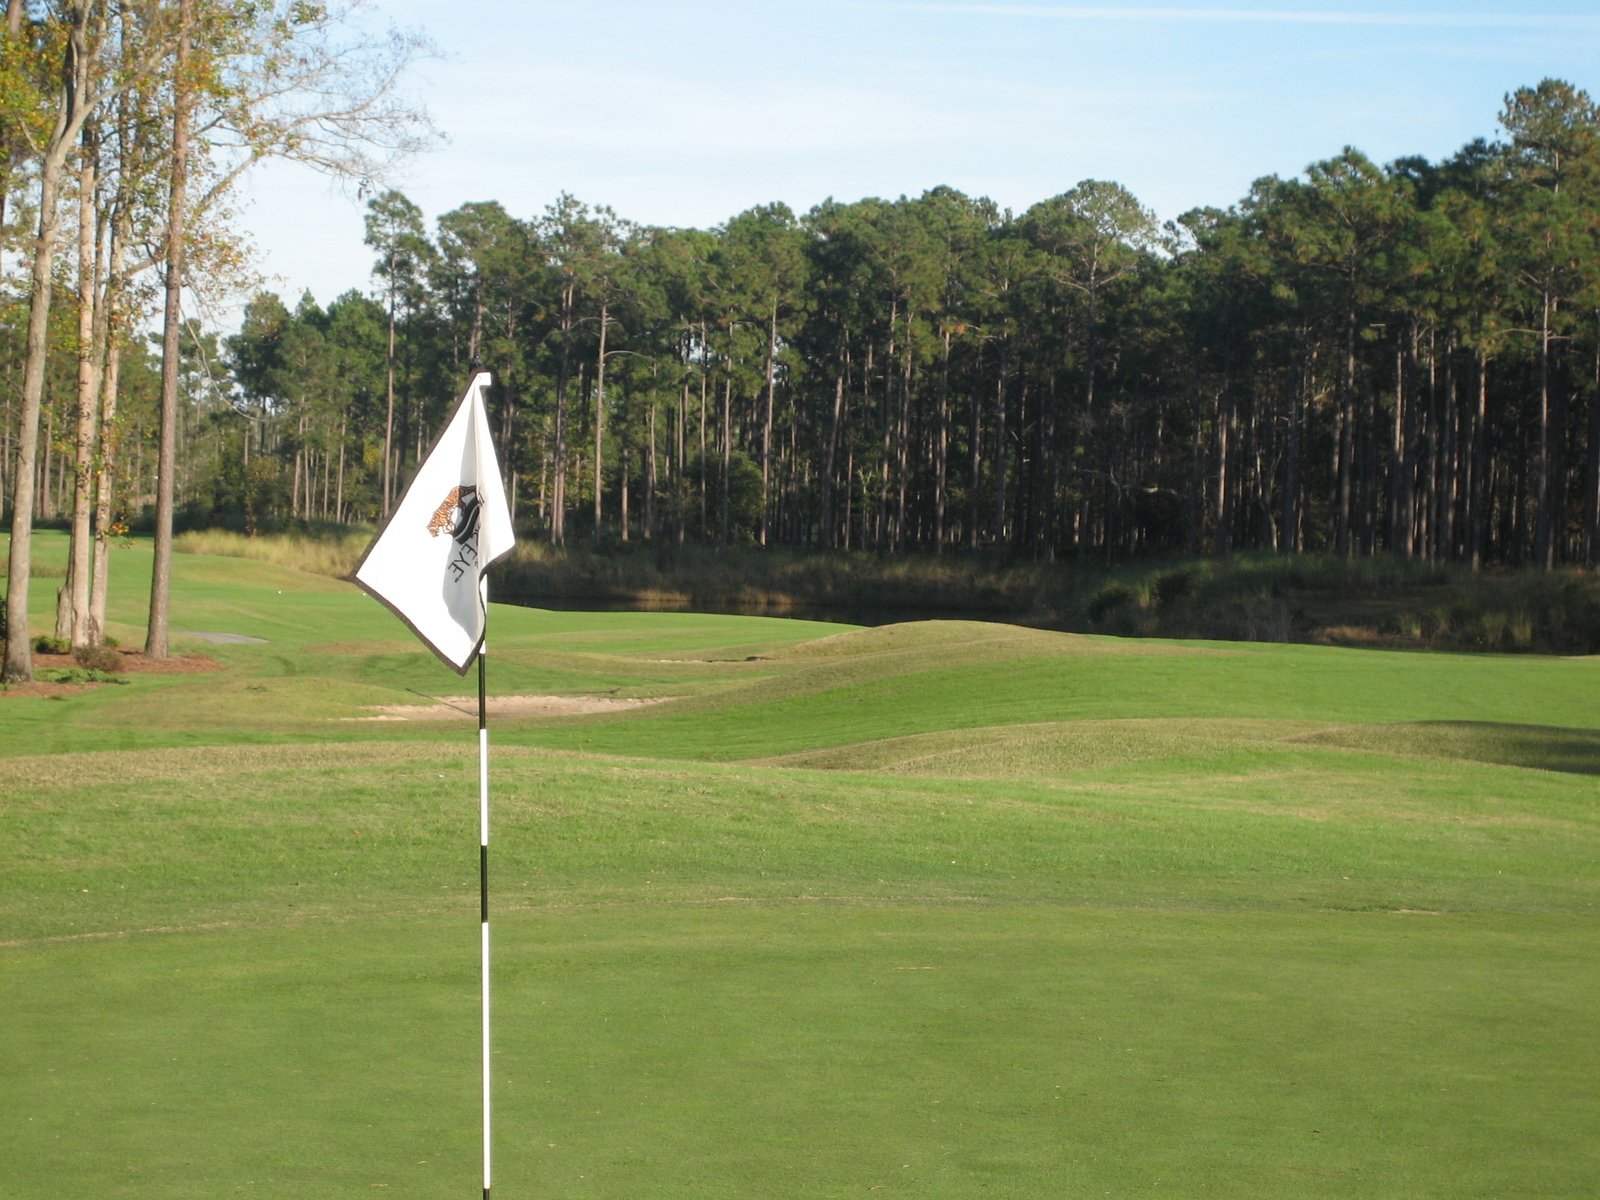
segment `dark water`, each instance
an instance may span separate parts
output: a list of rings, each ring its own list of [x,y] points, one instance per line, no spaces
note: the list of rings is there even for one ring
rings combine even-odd
[[[773,617],[864,626],[877,626],[925,620],[959,620],[1017,623],[1020,614],[995,610],[977,610],[954,607],[897,607],[877,605],[819,604],[778,601],[748,602],[698,602],[691,598],[657,597],[624,598],[554,597],[515,597],[503,598],[506,603],[558,611],[593,612],[664,612]]]

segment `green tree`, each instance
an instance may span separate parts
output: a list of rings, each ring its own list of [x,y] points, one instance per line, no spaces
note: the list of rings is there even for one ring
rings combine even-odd
[[[738,309],[742,322],[763,330],[765,346],[758,460],[761,474],[760,512],[757,524],[757,541],[764,546],[768,542],[771,508],[772,448],[779,354],[786,337],[792,336],[793,323],[803,311],[807,273],[804,231],[787,205],[777,203],[748,210],[731,219],[723,231],[717,259],[726,299]]]
[[[368,201],[365,223],[365,243],[379,254],[372,272],[381,281],[387,314],[387,331],[384,440],[382,478],[382,512],[387,516],[395,500],[398,458],[394,441],[399,324],[403,315],[414,315],[424,302],[427,271],[435,253],[425,234],[421,209],[398,191],[388,190]]]
[[[1586,93],[1562,81],[1547,79],[1534,88],[1522,88],[1508,95],[1499,121],[1511,139],[1503,160],[1508,178],[1502,238],[1512,256],[1531,319],[1527,326],[1538,342],[1538,445],[1536,470],[1534,560],[1547,569],[1555,567],[1564,501],[1566,398],[1553,376],[1558,345],[1571,339],[1575,320],[1586,306],[1591,316],[1600,292],[1600,229],[1593,218],[1600,201],[1600,112]]]

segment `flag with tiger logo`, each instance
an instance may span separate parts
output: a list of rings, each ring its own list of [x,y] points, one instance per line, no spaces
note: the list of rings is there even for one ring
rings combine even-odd
[[[396,613],[444,662],[463,675],[482,647],[486,617],[482,584],[485,569],[512,551],[515,537],[490,431],[484,399],[492,377],[482,371],[476,375],[390,517],[367,550],[353,576],[357,584]]]

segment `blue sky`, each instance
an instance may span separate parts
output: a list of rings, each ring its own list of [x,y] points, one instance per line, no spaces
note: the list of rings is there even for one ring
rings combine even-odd
[[[802,212],[824,198],[896,197],[945,183],[1019,211],[1088,177],[1121,182],[1165,220],[1197,205],[1231,205],[1262,175],[1292,176],[1350,143],[1381,162],[1412,153],[1441,159],[1475,137],[1493,137],[1504,93],[1553,75],[1600,94],[1600,4],[1590,0],[1445,0],[1110,3],[767,0],[572,0],[373,0],[375,18],[428,33],[443,55],[419,71],[411,87],[449,141],[405,166],[393,182],[433,218],[467,201],[496,199],[518,217],[535,217],[564,190],[644,224],[714,226],[749,206],[781,199]],[[248,183],[243,223],[256,241],[267,282],[292,300],[309,287],[321,302],[371,281],[358,199],[295,167],[270,166]]]

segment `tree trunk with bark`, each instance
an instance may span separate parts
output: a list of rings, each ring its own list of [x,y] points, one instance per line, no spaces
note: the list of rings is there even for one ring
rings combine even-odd
[[[819,480],[820,493],[819,516],[821,543],[827,549],[834,549],[838,543],[834,507],[837,467],[837,454],[843,423],[848,381],[848,352],[842,344],[835,368],[834,396],[830,411],[822,467]]]
[[[124,231],[118,228],[123,219],[120,210],[113,220],[104,311],[105,363],[101,378],[100,416],[101,444],[96,466],[96,512],[90,604],[91,620],[97,639],[104,639],[107,615],[110,539],[112,535],[114,466],[118,444],[115,431],[124,319],[122,311],[123,291],[122,270],[125,247]]]
[[[549,534],[552,545],[563,546],[565,541],[568,393],[570,374],[571,339],[574,322],[575,281],[568,279],[563,292],[560,328],[561,337],[556,386],[556,402],[549,525]]]
[[[594,416],[593,515],[593,544],[597,547],[601,544],[603,527],[603,447],[606,346],[610,320],[608,302],[601,301],[599,342],[596,360],[596,392]]]
[[[32,652],[27,616],[39,424],[44,390],[53,277],[52,266],[57,233],[60,192],[69,155],[89,115],[92,58],[89,24],[95,6],[81,0],[71,6],[69,27],[62,68],[62,93],[55,123],[39,165],[39,210],[30,281],[31,288],[20,404],[7,589],[9,621],[0,683],[32,679]]]
[[[1551,379],[1551,347],[1554,334],[1553,327],[1554,298],[1547,284],[1542,290],[1539,347],[1539,415],[1535,510],[1534,555],[1538,565],[1545,570],[1554,569],[1557,516],[1560,489],[1555,464],[1557,455]]]
[[[762,479],[761,502],[758,531],[758,543],[764,546],[768,543],[772,436],[774,413],[775,371],[778,332],[777,327],[778,303],[775,296],[769,315],[768,337],[765,367],[765,382],[761,442],[761,463]]]
[[[74,464],[74,483],[67,577],[58,599],[56,636],[68,641],[74,649],[98,643],[98,631],[92,628],[90,598],[91,586],[94,461],[99,421],[98,321],[96,317],[100,267],[96,194],[97,149],[92,126],[85,126],[80,153],[79,180],[77,413]]]
[[[181,0],[174,71],[173,135],[169,185],[165,257],[166,267],[154,558],[145,654],[152,659],[169,658],[168,635],[170,601],[180,345],[188,155],[192,98],[187,75],[193,0]]]

